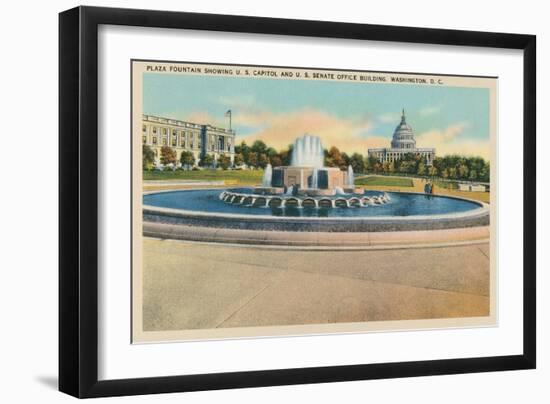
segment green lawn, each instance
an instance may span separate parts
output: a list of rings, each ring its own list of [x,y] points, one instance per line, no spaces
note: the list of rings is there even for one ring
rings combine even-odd
[[[186,180],[209,181],[228,181],[229,183],[240,184],[256,184],[261,183],[263,175],[263,170],[216,170],[204,169],[206,170],[190,171],[177,170],[175,171],[143,171],[143,180]]]
[[[436,180],[435,179],[434,184],[441,188],[443,188],[451,190],[457,190],[458,188],[458,182],[454,181],[442,181]]]
[[[413,187],[413,181],[407,178],[378,176],[372,176],[356,179],[355,182],[356,185],[373,186],[385,186],[408,187]]]

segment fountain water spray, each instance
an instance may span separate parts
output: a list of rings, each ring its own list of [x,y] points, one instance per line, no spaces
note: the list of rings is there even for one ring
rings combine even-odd
[[[272,165],[268,163],[265,169],[262,181],[262,186],[265,187],[271,187],[272,183]]]
[[[354,186],[354,174],[353,169],[351,165],[348,166],[347,177],[347,183],[348,187],[353,188]]]
[[[316,189],[318,188],[318,172],[319,172],[318,168],[314,168],[312,176],[311,184],[311,188]]]
[[[306,134],[306,135],[296,139],[294,145],[292,154],[291,165],[297,167],[307,167],[322,168],[324,165],[324,150],[321,141],[319,137]]]

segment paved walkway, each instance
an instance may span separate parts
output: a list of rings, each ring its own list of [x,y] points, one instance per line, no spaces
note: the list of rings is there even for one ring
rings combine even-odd
[[[254,326],[306,324],[384,320],[482,316],[489,314],[489,244],[485,243],[451,247],[350,251],[311,251],[208,244],[169,240],[144,239],[144,331],[196,329]]]

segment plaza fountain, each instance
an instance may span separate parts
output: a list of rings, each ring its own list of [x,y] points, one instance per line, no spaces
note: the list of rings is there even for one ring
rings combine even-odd
[[[287,207],[291,206],[310,208],[364,207],[384,204],[390,201],[389,195],[384,192],[372,195],[366,195],[363,188],[355,187],[353,167],[349,164],[347,172],[336,167],[324,167],[324,150],[320,137],[307,134],[296,139],[293,148],[290,166],[274,167],[268,164],[265,170],[261,186],[255,187],[249,192],[243,192],[228,190],[220,193],[219,199],[227,203],[242,206]]]
[[[451,196],[431,195],[415,192],[368,190],[355,186],[355,174],[351,165],[344,169],[325,166],[323,145],[317,136],[305,135],[295,141],[290,165],[278,167],[266,166],[261,183],[253,187],[234,187],[157,191],[143,194],[143,211],[144,235],[155,237],[203,241],[261,244],[304,245],[342,245],[343,240],[354,245],[370,244],[371,237],[361,233],[412,231],[428,231],[423,237],[430,239],[432,231],[445,229],[470,228],[474,238],[479,236],[477,228],[488,229],[490,214],[489,206],[481,202]],[[349,233],[344,237],[335,237],[335,233]],[[387,239],[394,243],[392,236]],[[414,233],[416,238],[421,233]]]

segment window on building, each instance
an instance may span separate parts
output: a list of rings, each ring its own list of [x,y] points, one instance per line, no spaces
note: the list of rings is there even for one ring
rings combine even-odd
[[[166,128],[162,128],[162,134],[165,135],[167,134],[167,129]]]
[[[145,132],[146,132],[147,128],[146,125],[142,125],[142,131]]]
[[[165,138],[162,139],[162,143],[165,147],[167,144],[167,139]]]
[[[146,144],[147,142],[147,136],[144,135],[142,138],[143,142],[143,144]]]
[[[156,145],[157,143],[157,138],[158,137],[154,136],[152,142],[152,143]]]
[[[157,127],[153,127],[152,129],[154,134],[158,133],[157,132]]]
[[[175,136],[172,140],[172,146],[175,147],[177,146],[177,139]]]

